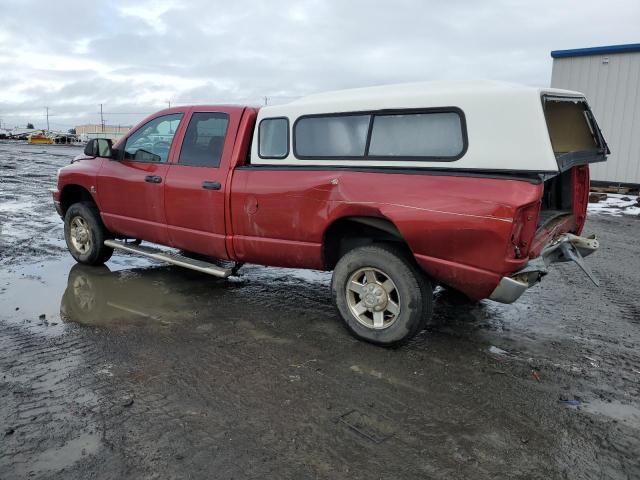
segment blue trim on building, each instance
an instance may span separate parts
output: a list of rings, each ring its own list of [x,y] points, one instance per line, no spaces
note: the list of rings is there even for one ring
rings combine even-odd
[[[562,58],[584,56],[623,53],[640,52],[640,43],[629,44],[605,46],[585,48],[562,50],[557,50],[551,51],[551,58]]]

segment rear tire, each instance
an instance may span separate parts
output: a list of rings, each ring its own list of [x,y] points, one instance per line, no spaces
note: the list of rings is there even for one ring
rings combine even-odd
[[[413,261],[403,250],[392,245],[380,244],[355,248],[344,255],[337,263],[332,278],[332,294],[337,308],[349,332],[357,338],[383,346],[397,346],[405,343],[422,330],[432,318],[433,294],[430,282]]]
[[[79,202],[69,206],[64,219],[64,228],[65,240],[69,251],[76,261],[82,264],[95,266],[104,264],[113,255],[113,249],[104,245],[105,240],[113,237],[103,224],[98,209],[93,202]]]

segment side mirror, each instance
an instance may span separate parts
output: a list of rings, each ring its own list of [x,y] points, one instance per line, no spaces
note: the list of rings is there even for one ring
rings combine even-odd
[[[100,138],[92,139],[88,141],[85,147],[84,152],[85,155],[93,157],[97,157],[112,158],[113,156],[112,142],[110,139]]]

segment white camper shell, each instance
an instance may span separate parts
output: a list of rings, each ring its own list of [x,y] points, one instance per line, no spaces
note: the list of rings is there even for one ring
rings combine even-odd
[[[252,145],[251,164],[256,165],[416,168],[492,172],[516,172],[554,175],[576,164],[606,160],[608,149],[583,94],[573,91],[548,88],[538,88],[491,81],[469,82],[426,82],[353,89],[310,95],[284,105],[267,106],[260,109]]]

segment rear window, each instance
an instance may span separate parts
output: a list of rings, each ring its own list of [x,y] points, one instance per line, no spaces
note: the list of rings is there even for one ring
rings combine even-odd
[[[545,115],[552,145],[555,155],[561,155],[572,152],[594,151],[600,149],[600,142],[595,131],[596,127],[585,102],[581,101],[546,99],[544,105]]]
[[[333,114],[301,117],[294,123],[294,152],[297,158],[332,159],[387,159],[451,161],[461,157],[466,147],[466,133],[462,112],[455,108],[449,107],[419,111],[406,111]]]

